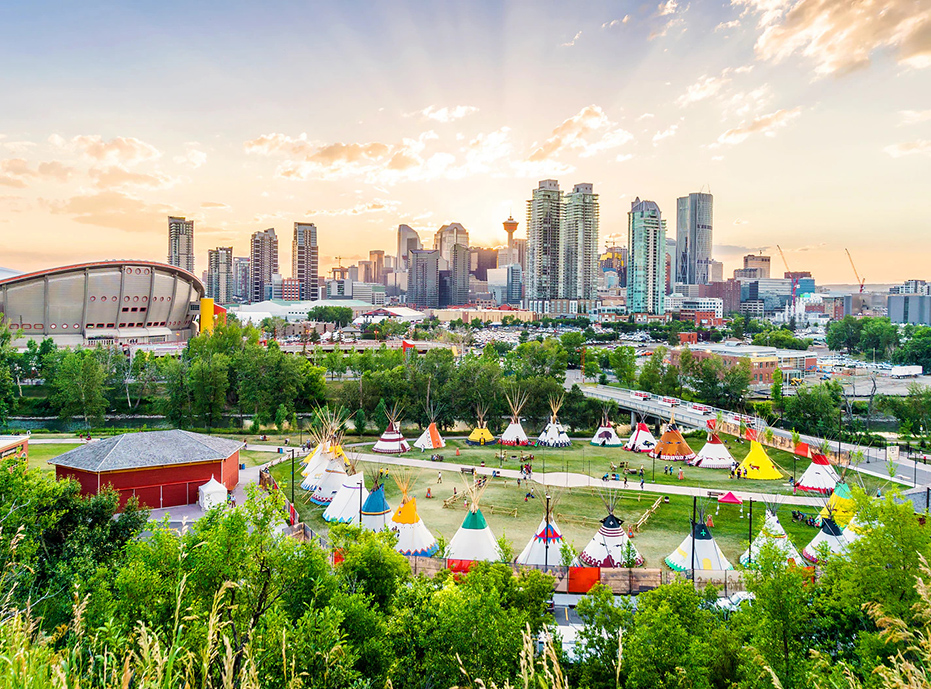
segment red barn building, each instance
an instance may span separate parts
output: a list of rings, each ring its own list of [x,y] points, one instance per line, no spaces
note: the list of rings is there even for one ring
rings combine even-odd
[[[81,494],[94,495],[109,485],[119,492],[121,505],[135,495],[143,506],[154,509],[197,503],[199,487],[214,477],[229,490],[234,489],[239,479],[239,453],[244,443],[180,430],[169,430],[126,434],[91,442],[48,461],[55,466],[57,479],[73,478],[81,485]]]

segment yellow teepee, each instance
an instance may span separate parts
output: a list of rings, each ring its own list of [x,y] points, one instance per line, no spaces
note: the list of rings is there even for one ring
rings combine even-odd
[[[738,470],[742,472],[746,469],[746,478],[750,479],[765,480],[774,480],[783,478],[783,475],[777,469],[772,461],[768,456],[760,443],[754,440],[751,444],[750,452],[739,466]]]

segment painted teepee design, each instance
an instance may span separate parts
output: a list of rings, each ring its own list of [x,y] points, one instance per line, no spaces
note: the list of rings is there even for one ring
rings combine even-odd
[[[856,511],[856,506],[849,485],[843,480],[837,483],[831,496],[828,500],[826,506],[819,512],[819,518],[822,520],[829,517],[841,528],[845,527],[853,517]]]
[[[517,564],[542,567],[546,566],[550,567],[559,565],[563,540],[561,532],[555,521],[554,512],[559,497],[555,495],[547,495],[547,499],[541,501],[544,511],[544,515],[534,534],[516,559]]]
[[[796,565],[801,563],[801,554],[788,537],[778,518],[775,507],[768,507],[763,526],[756,538],[754,538],[750,545],[740,558],[740,563],[745,566],[754,560],[764,545],[770,543],[783,553],[788,564]]]
[[[487,427],[485,419],[488,409],[487,403],[479,402],[476,407],[477,424],[466,440],[467,444],[481,446],[495,444],[496,440]]]
[[[363,528],[377,532],[381,531],[390,524],[391,509],[386,499],[384,489],[384,475],[381,469],[371,472],[372,488],[364,502],[361,512],[361,524]]]
[[[348,470],[339,490],[322,515],[325,521],[350,524],[358,524],[360,517],[365,494],[364,474],[358,470],[358,461],[356,456],[346,455]]]
[[[671,568],[677,571],[686,571],[692,569],[693,565],[695,570],[729,570],[733,568],[715,541],[702,516],[698,522],[691,522],[691,531],[675,551],[665,558],[665,563]]]
[[[628,451],[647,453],[651,452],[656,445],[656,440],[650,431],[646,423],[640,421],[635,426],[630,437],[623,447]]]
[[[439,547],[436,539],[423,522],[417,511],[416,498],[409,493],[413,483],[410,470],[393,474],[396,483],[401,491],[402,497],[401,505],[394,511],[389,528],[396,533],[398,538],[396,550],[402,554],[409,556],[431,556],[436,553]]]
[[[601,424],[589,443],[592,445],[606,447],[618,447],[624,444],[617,434],[613,424],[610,421],[609,407],[605,405],[602,410],[602,417]]]
[[[720,469],[727,468],[731,468],[735,461],[727,448],[721,440],[715,431],[716,425],[714,420],[707,421],[708,427],[708,435],[706,444],[699,450],[695,458],[688,463],[698,467]]]
[[[796,482],[795,489],[800,491],[813,492],[826,495],[834,491],[839,480],[838,474],[825,455],[818,453],[812,453],[811,463]]]
[[[340,489],[346,476],[346,457],[342,447],[342,434],[345,420],[340,412],[324,407],[317,411],[315,426],[320,437],[320,446],[324,448],[318,461],[323,463],[322,471],[314,475],[314,486],[310,501],[318,505],[329,505]]]
[[[844,552],[851,541],[831,515],[821,519],[821,526],[819,531],[809,544],[803,549],[802,554],[806,559],[813,563],[818,563],[822,553],[826,547],[830,554],[840,554]]]
[[[445,557],[450,559],[471,561],[475,560],[496,561],[501,558],[501,552],[493,533],[482,513],[479,505],[487,483],[487,479],[481,476],[470,483],[466,482],[465,489],[470,503],[464,521],[446,548]]]
[[[373,452],[384,454],[401,454],[409,451],[410,447],[400,430],[399,421],[402,415],[402,409],[398,403],[395,403],[391,410],[385,410],[389,421],[387,428],[373,447]]]
[[[643,558],[634,546],[623,526],[623,521],[614,514],[617,498],[617,494],[614,490],[602,497],[608,514],[601,522],[601,526],[588,544],[578,556],[578,561],[581,565],[590,567],[611,568],[638,566],[643,564]]]
[[[742,472],[746,469],[746,478],[760,480],[775,480],[783,478],[783,476],[766,453],[763,447],[756,439],[750,441],[751,447],[750,451],[738,467],[738,470]]]
[[[565,429],[560,423],[558,419],[558,412],[563,403],[564,395],[550,397],[549,402],[551,410],[551,416],[549,422],[539,437],[538,441],[540,445],[551,447],[569,447],[571,443]]]
[[[505,392],[505,396],[511,412],[510,419],[510,423],[502,435],[499,441],[502,445],[514,446],[519,445],[521,446],[528,445],[530,442],[520,422],[520,414],[528,399],[528,394],[515,386],[514,388]]]
[[[429,420],[429,424],[422,434],[414,443],[414,447],[425,451],[443,448],[446,444],[437,427],[436,423],[436,419],[438,415],[438,409],[430,402],[430,386],[428,383],[427,396],[425,406],[425,410]]]
[[[313,491],[316,487],[328,462],[329,442],[325,437],[316,441],[314,448],[305,460],[304,467],[301,472],[303,479],[300,487],[306,491]]]
[[[665,461],[689,461],[695,458],[695,454],[685,440],[678,428],[673,415],[659,441],[650,453],[650,456]]]

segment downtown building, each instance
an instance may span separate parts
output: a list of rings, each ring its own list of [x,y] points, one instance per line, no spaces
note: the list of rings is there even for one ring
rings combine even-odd
[[[564,210],[562,193],[557,180],[541,180],[532,193],[532,197],[527,203],[527,268],[525,278],[525,296],[528,301],[536,301],[556,299],[559,295],[559,266],[560,232]]]
[[[169,246],[167,264],[194,273],[194,220],[187,221],[185,217],[168,216],[168,224]]]
[[[219,247],[208,251],[208,263],[206,287],[207,298],[211,298],[218,304],[229,304],[234,301],[235,291],[235,278],[233,270],[233,247]]]
[[[288,285],[288,295],[298,294],[293,300],[317,300],[319,292],[319,252],[317,240],[317,229],[314,223],[307,223],[295,222],[293,231],[292,248],[292,279],[297,281],[298,286]]]
[[[592,184],[576,184],[572,192],[565,195],[565,207],[560,235],[559,286],[559,297],[563,299],[593,299],[597,296],[598,278],[598,268],[599,210],[598,195],[594,193]]]
[[[235,301],[240,302],[249,301],[250,291],[250,257],[233,257],[233,296]]]
[[[628,219],[627,312],[633,314],[663,315],[666,310],[664,305],[666,282],[666,226],[659,207],[654,201],[642,200],[638,196],[632,204]]]
[[[260,302],[272,297],[273,285],[273,276],[279,275],[278,250],[278,240],[274,228],[270,228],[263,231],[256,232],[251,236],[250,251],[250,288],[249,301],[254,302]]]
[[[440,277],[439,263],[440,255],[438,250],[424,250],[410,250],[409,255],[410,267],[408,281],[407,304],[413,308],[420,309],[435,309],[439,307]]]
[[[677,229],[675,245],[676,261],[673,270],[673,282],[692,285],[705,285],[711,283],[713,216],[713,196],[709,193],[692,193],[677,199]]]

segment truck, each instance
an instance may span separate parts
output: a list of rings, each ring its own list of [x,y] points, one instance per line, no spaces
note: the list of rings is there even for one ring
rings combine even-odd
[[[893,366],[890,372],[890,377],[897,378],[916,377],[923,374],[923,369],[921,365],[901,365],[899,366]]]

